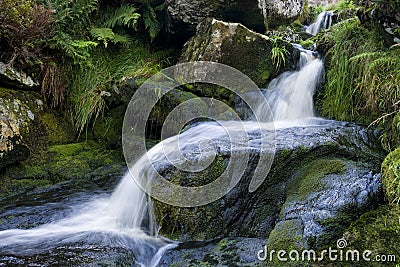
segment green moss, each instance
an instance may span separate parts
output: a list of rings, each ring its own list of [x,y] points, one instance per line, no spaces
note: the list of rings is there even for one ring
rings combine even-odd
[[[281,250],[285,250],[289,253],[292,250],[303,251],[301,250],[306,249],[305,243],[302,237],[303,228],[301,220],[289,220],[285,221],[279,222],[271,232],[268,239],[267,244],[267,261],[263,262],[264,266],[298,266],[299,262],[294,261],[282,262],[278,261],[276,253],[273,256],[273,260],[269,262],[269,253],[273,250],[277,251]]]
[[[49,111],[42,114],[40,114],[39,118],[44,125],[48,136],[47,138],[50,144],[65,144],[69,142],[73,142],[75,134],[71,126],[66,119],[59,115],[54,111]]]
[[[311,47],[315,42],[313,39],[306,39],[308,40],[300,41],[300,45],[305,48],[307,49]]]
[[[373,252],[372,257],[376,255],[395,255],[398,263],[400,256],[400,211],[396,206],[388,205],[384,205],[373,211],[368,212],[364,214],[348,228],[344,236],[348,243],[348,249],[356,249],[360,251],[369,250]],[[394,263],[388,263],[380,264],[376,262],[369,262],[361,261],[351,266],[369,266],[373,267],[378,266],[394,266]]]
[[[64,145],[56,145],[52,146],[38,154],[33,155],[30,159],[15,166],[8,167],[0,176],[0,181],[1,185],[0,194],[7,194],[12,192],[16,192],[18,188],[22,188],[22,185],[26,183],[28,187],[37,183],[38,185],[45,184],[54,184],[62,181],[77,180],[89,180],[93,178],[97,179],[104,178],[113,173],[119,173],[123,165],[123,161],[119,152],[105,149],[95,142],[85,142],[83,143],[76,143]],[[15,186],[17,183],[18,187]]]
[[[381,167],[382,181],[386,196],[389,202],[399,204],[400,202],[400,148],[397,149],[388,154],[388,155],[383,162]]]
[[[289,200],[292,198],[303,200],[305,200],[311,193],[323,190],[325,187],[326,182],[322,179],[327,175],[334,174],[343,174],[346,169],[346,164],[343,160],[339,159],[315,159],[301,168],[298,172],[293,181],[289,184],[287,189],[287,193]]]
[[[110,148],[116,148],[121,146],[122,138],[122,130],[123,122],[126,110],[126,106],[122,105],[113,109],[109,111],[101,118],[97,119],[93,127],[93,133],[97,140],[105,144]]]

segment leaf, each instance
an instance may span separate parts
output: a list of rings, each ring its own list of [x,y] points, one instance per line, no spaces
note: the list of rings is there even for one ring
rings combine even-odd
[[[157,36],[161,29],[161,26],[157,19],[157,16],[154,9],[150,6],[151,5],[147,3],[144,5],[143,20],[144,18],[145,27],[149,34],[152,40]]]
[[[106,48],[109,41],[113,41],[115,38],[115,33],[109,28],[92,28],[90,32],[93,37],[100,41],[102,41]]]
[[[136,12],[137,10],[135,6],[125,4],[111,12],[105,14],[105,19],[104,26],[106,27],[113,28],[118,25],[119,26],[125,26],[134,29],[136,29],[137,22],[140,17],[140,14]]]

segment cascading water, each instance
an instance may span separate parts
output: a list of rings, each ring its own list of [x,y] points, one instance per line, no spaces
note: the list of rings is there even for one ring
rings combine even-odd
[[[158,237],[158,230],[155,222],[152,204],[148,197],[132,178],[132,173],[142,179],[151,179],[150,166],[139,160],[124,176],[112,195],[107,197],[99,197],[90,202],[76,207],[77,211],[66,218],[28,230],[13,229],[0,232],[0,251],[6,255],[33,255],[65,245],[82,243],[91,244],[99,244],[110,247],[121,247],[134,251],[136,262],[143,266],[156,266],[165,251],[178,245],[174,242]],[[276,126],[281,127],[279,121],[292,121],[292,126],[299,124],[298,120],[314,116],[312,97],[323,73],[323,62],[312,52],[297,46],[301,53],[298,70],[284,73],[272,81],[264,94],[268,100],[274,117],[269,120],[274,120]],[[167,139],[152,148],[144,157],[149,157],[152,163],[159,166],[172,160],[174,165],[184,164],[188,161],[197,161],[202,157],[206,158],[217,153],[211,142],[222,142],[227,138],[226,127],[233,132],[243,127],[247,130],[253,130],[260,126],[256,122],[248,121],[238,126],[238,122],[224,122],[224,128],[217,122],[203,122],[178,135]],[[320,15],[315,23],[309,27],[311,33],[329,27],[330,21],[326,20],[328,12]],[[261,113],[265,111],[265,107],[260,106],[257,112]],[[243,140],[233,140],[239,145]],[[288,122],[282,126],[287,127]]]
[[[331,11],[324,11],[318,15],[316,20],[310,25],[305,27],[305,31],[311,34],[311,35],[315,35],[320,31],[324,29],[328,29],[331,25],[332,24],[332,20],[333,12]]]
[[[316,54],[311,51],[303,49],[300,45],[295,45],[300,51],[299,70],[286,72],[270,82],[268,89],[263,92],[267,99],[272,112],[274,121],[283,121],[301,119],[314,116],[313,96],[318,85],[321,81],[321,79],[324,69],[322,60]]]

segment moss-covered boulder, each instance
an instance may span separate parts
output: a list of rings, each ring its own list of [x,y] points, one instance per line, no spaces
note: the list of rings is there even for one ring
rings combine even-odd
[[[266,86],[268,82],[282,72],[296,68],[297,60],[300,54],[291,44],[280,39],[271,38],[252,31],[240,24],[236,23],[228,23],[213,19],[207,19],[198,26],[196,36],[191,39],[186,43],[180,58],[180,62],[201,61],[211,61],[225,64],[239,70],[248,76],[259,86]],[[208,87],[194,87],[194,90],[199,90],[200,95],[212,96],[218,99],[229,98],[229,91],[218,92],[218,90],[212,89],[207,90]],[[273,48],[282,52],[284,59],[284,64],[278,65],[274,63]]]
[[[24,91],[18,91],[0,88],[0,169],[7,166],[28,158],[30,154],[34,154],[41,150],[48,145],[70,142],[75,139],[75,134],[67,119],[63,116],[54,111],[48,110],[39,93]]]
[[[204,206],[183,208],[170,206],[156,201],[154,206],[162,233],[169,237],[180,240],[205,240],[218,237],[233,236],[266,238],[277,237],[271,239],[271,244],[279,241],[279,237],[285,233],[293,242],[280,242],[277,246],[285,245],[289,247],[311,247],[328,242],[337,237],[341,229],[373,206],[380,193],[380,183],[379,166],[383,157],[380,148],[373,143],[375,137],[358,126],[344,123],[328,121],[317,121],[318,126],[300,127],[276,129],[276,153],[270,172],[260,187],[255,192],[249,192],[249,186],[260,156],[260,150],[257,132],[249,131],[253,146],[236,148],[240,151],[250,150],[250,159],[240,182],[222,198]],[[183,186],[200,186],[216,179],[225,169],[230,159],[231,151],[226,149],[227,145],[220,137],[216,142],[218,154],[209,168],[200,172],[190,173],[182,171],[165,162],[158,163],[160,173],[165,179]],[[295,232],[295,236],[290,236],[288,232]],[[269,153],[267,149],[261,153]]]
[[[83,181],[83,183],[93,182],[101,186],[110,183],[109,178],[120,174],[125,165],[121,152],[107,149],[103,147],[98,143],[91,141],[86,142],[65,144],[63,145],[53,145],[44,150],[33,155],[28,159],[14,166],[7,167],[0,175],[0,196],[18,194],[30,190],[48,186],[67,181]]]
[[[383,162],[381,171],[382,175],[382,182],[385,192],[387,198],[389,202],[394,203],[400,203],[400,148],[393,151],[387,156]]]
[[[370,261],[364,261],[360,255],[361,260],[357,262],[352,262],[352,266],[362,267],[365,266],[369,267],[382,266],[395,266],[395,265],[400,257],[400,248],[399,244],[400,236],[400,210],[395,205],[383,205],[378,208],[362,215],[358,220],[354,221],[348,229],[344,232],[343,237],[347,243],[346,250],[357,250],[361,253],[367,250],[371,251],[369,257]],[[375,260],[380,260],[383,262],[378,262]],[[337,244],[331,244],[334,246]]]

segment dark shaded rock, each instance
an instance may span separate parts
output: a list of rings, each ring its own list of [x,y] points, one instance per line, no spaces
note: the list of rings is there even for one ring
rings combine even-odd
[[[253,30],[262,33],[269,27],[276,27],[284,24],[288,24],[300,16],[304,8],[305,0],[292,0],[288,1],[276,0],[271,1],[257,0],[220,0],[216,1],[204,0],[166,0],[167,9],[170,20],[170,32],[178,35],[191,37],[195,32],[196,26],[206,18],[210,17],[226,21],[240,23]]]
[[[39,83],[35,81],[25,73],[21,71],[17,70],[10,66],[6,67],[4,63],[0,62],[0,85],[5,85],[9,86],[13,88],[24,89],[31,89],[39,86]]]
[[[216,1],[204,0],[196,0],[192,1],[184,0],[167,0],[167,9],[170,20],[170,31],[175,34],[187,36],[192,36],[195,32],[196,26],[207,17],[212,17],[228,21],[241,23],[253,30],[264,33],[265,29],[264,17],[257,0],[220,0]]]
[[[257,266],[260,262],[257,258],[257,254],[259,250],[263,250],[265,245],[266,240],[257,238],[225,238],[221,240],[215,240],[212,242],[205,242],[199,246],[195,246],[191,247],[185,243],[181,244],[181,246],[175,249],[167,251],[162,257],[158,266],[228,266]]]
[[[276,236],[283,235],[288,223],[295,222],[297,236],[295,240],[299,247],[305,247],[334,238],[339,224],[347,225],[361,214],[372,207],[380,194],[379,187],[380,183],[379,166],[382,159],[380,148],[373,145],[374,139],[366,130],[352,124],[330,121],[309,122],[314,126],[276,129],[276,154],[271,170],[262,185],[254,192],[247,191],[259,158],[259,132],[247,132],[251,135],[250,156],[248,166],[239,184],[221,199],[202,207],[186,208],[173,207],[156,201],[155,206],[156,214],[160,221],[161,233],[180,240],[203,240],[217,237],[234,236],[268,238],[274,232]],[[216,140],[219,153],[217,158],[208,170],[198,173],[185,173],[173,168],[168,164],[161,164],[159,171],[165,178],[186,186],[194,186],[209,182],[221,173],[229,160],[230,152],[225,140]],[[340,218],[349,218],[349,220],[340,220]],[[289,246],[294,243],[287,242]]]

